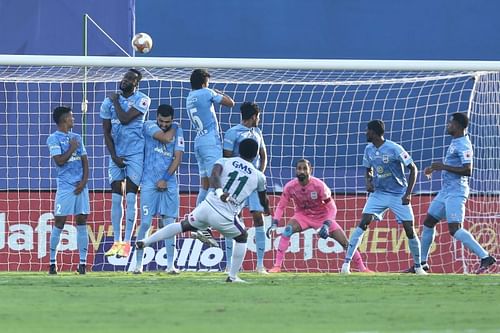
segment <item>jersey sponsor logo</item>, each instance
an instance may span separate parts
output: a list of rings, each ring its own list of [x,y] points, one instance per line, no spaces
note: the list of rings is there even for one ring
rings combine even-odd
[[[162,155],[167,157],[171,157],[172,156],[171,152],[170,152],[162,147],[156,147],[155,146],[154,151]]]
[[[376,169],[378,174],[380,175],[384,173],[384,168],[382,166],[378,166]]]
[[[410,159],[410,155],[406,152],[404,150],[400,155],[400,156],[402,159],[402,160],[406,162],[407,161]]]
[[[184,140],[182,136],[179,136],[177,140],[178,140],[178,143],[179,147],[185,148],[184,147]]]
[[[389,156],[387,155],[383,155],[382,158],[383,163],[389,163]]]
[[[246,173],[248,174],[252,174],[252,167],[248,166],[248,165],[241,163],[237,161],[233,161],[232,164],[234,168],[241,170]]]

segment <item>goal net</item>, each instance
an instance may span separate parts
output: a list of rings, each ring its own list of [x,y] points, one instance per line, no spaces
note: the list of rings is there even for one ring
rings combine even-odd
[[[261,125],[268,152],[267,183],[273,209],[285,184],[295,176],[294,164],[300,157],[312,161],[314,176],[322,178],[331,189],[338,209],[337,221],[349,235],[359,222],[366,197],[362,157],[366,142],[366,124],[373,119],[382,119],[387,124],[385,137],[402,145],[412,156],[419,170],[444,157],[451,138],[446,133],[446,122],[453,112],[467,112],[471,122],[469,132],[474,148],[474,171],[471,180],[471,195],[467,204],[465,227],[469,229],[491,254],[500,256],[500,74],[496,72],[448,71],[303,70],[222,68],[210,68],[211,86],[232,96],[236,103],[234,109],[218,108],[217,112],[222,133],[240,122],[239,105],[245,101],[256,101],[262,109]],[[0,192],[0,271],[22,270],[41,271],[48,269],[50,231],[53,224],[53,202],[56,186],[56,174],[45,140],[56,128],[51,115],[54,108],[60,105],[71,105],[75,119],[74,131],[83,135],[89,158],[91,209],[88,226],[90,237],[88,263],[93,271],[125,271],[133,269],[135,252],[128,258],[104,257],[113,241],[110,219],[111,195],[107,177],[108,152],[105,146],[99,108],[105,97],[116,91],[127,67],[23,66],[0,66]],[[180,217],[194,208],[199,184],[198,170],[193,151],[194,136],[185,107],[185,99],[190,90],[189,78],[193,65],[188,68],[141,68],[143,76],[139,89],[153,99],[147,119],[155,119],[157,105],[169,103],[175,108],[175,119],[185,132],[186,151],[178,173],[181,195]],[[398,272],[413,264],[403,228],[398,226],[393,215],[389,213],[384,220],[371,225],[360,247],[361,254],[370,269],[380,272]],[[313,229],[293,235],[282,270],[292,272],[338,272],[344,257],[342,247],[331,239],[321,240]],[[476,268],[480,261],[450,237],[445,220],[437,226],[437,236],[429,259],[433,272],[467,272]],[[225,269],[224,238],[217,235],[221,248],[207,248],[183,233],[177,240],[176,265],[183,270],[219,271]],[[416,228],[420,229],[433,195],[441,188],[440,174],[429,180],[419,173],[412,203],[416,219]],[[64,230],[57,260],[60,272],[74,270],[78,261],[75,226],[69,219]],[[166,264],[164,244],[158,244],[145,250],[145,270],[163,269]],[[294,210],[290,205],[274,238],[266,240],[265,267],[270,268],[273,264],[280,233]],[[249,214],[245,209],[244,220],[249,232],[248,249],[243,268],[249,271],[255,269],[256,256],[253,225]],[[138,210],[137,226],[141,218]]]

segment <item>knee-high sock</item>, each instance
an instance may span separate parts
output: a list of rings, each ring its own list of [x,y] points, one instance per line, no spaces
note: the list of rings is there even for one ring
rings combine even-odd
[[[367,269],[365,265],[359,252],[359,251],[356,250],[352,258],[352,261],[360,272],[364,271]]]
[[[157,231],[153,234],[145,239],[144,238],[144,242],[146,246],[156,242],[170,238],[182,232],[182,228],[181,223],[173,223],[169,225],[168,225]]]
[[[136,199],[137,195],[134,193],[127,193],[126,198],[127,205],[126,212],[126,221],[125,234],[124,241],[130,243],[135,224],[136,216]]]
[[[263,267],[263,263],[265,252],[265,244],[266,238],[263,225],[258,227],[255,227],[255,240],[256,248],[257,264],[257,268],[259,268]]]
[[[56,264],[57,247],[59,243],[60,239],[60,236],[63,229],[57,228],[59,227],[54,226],[52,229],[50,239],[50,264]]]
[[[87,225],[77,225],[77,245],[79,252],[80,265],[81,264],[86,264],[87,255],[88,251],[88,244],[89,242]]]
[[[417,236],[415,234],[414,238],[410,239],[409,240],[409,246],[415,265],[415,267],[420,267],[421,265],[421,249],[420,242]]]
[[[277,252],[274,266],[278,266],[281,267],[284,257],[285,254],[289,246],[290,238],[291,237],[287,237],[282,234],[280,237],[280,240]]]
[[[175,247],[176,237],[174,236],[169,238],[168,238],[164,240],[167,258],[167,268],[173,268],[174,259],[175,253]],[[172,217],[163,217],[162,220],[163,226],[166,226],[174,223],[175,219]]]
[[[226,237],[225,239],[225,243],[226,249],[225,247],[226,259],[226,267],[230,267],[232,262],[232,256],[233,252],[234,240],[231,238]]]
[[[466,230],[462,228],[458,230],[454,233],[454,238],[461,241],[464,245],[464,246],[474,253],[480,258],[484,258],[488,256],[488,252],[476,241],[472,234]]]
[[[353,256],[360,244],[362,240],[365,231],[359,227],[357,227],[353,232],[350,237],[348,247],[346,253],[345,262],[348,263],[352,260]]]
[[[234,245],[233,253],[232,258],[232,262],[230,268],[229,277],[233,278],[236,276],[240,269],[245,256],[247,245],[245,241],[245,243],[241,243],[235,242]]]
[[[197,206],[205,199],[208,192],[209,191],[202,188],[200,188],[199,191],[196,203],[196,207]]]
[[[423,262],[427,262],[430,251],[430,248],[434,240],[435,234],[435,228],[430,228],[424,225],[423,228],[421,239],[421,261]]]
[[[142,214],[141,217],[141,223],[139,227],[137,236],[137,240],[141,240],[144,239],[147,233],[151,226],[152,222],[152,217],[150,214],[146,215]],[[139,268],[142,266],[142,262],[144,253],[144,249],[137,249],[136,252],[136,267]]]
[[[122,231],[121,226],[121,222],[123,213],[122,200],[122,195],[116,193],[112,193],[111,216],[111,222],[112,222],[114,242],[118,242],[122,240],[121,235]]]

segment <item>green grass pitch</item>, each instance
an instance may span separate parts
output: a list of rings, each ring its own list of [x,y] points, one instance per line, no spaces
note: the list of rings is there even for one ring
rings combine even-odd
[[[178,276],[171,276],[164,273],[146,273],[139,275],[124,273],[89,273],[83,277],[70,273],[60,273],[56,276],[49,276],[45,273],[0,273],[0,333],[17,332],[122,332],[228,332],[232,333],[297,332],[500,332],[500,275],[437,275],[421,276],[397,274],[383,274],[342,276],[337,274],[295,274],[283,273],[265,276],[245,272],[240,275],[249,284],[229,284],[224,282],[226,276],[221,273],[195,273],[185,272]]]

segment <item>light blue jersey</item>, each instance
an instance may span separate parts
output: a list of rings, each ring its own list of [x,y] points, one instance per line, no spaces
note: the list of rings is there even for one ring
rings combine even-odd
[[[256,127],[247,127],[242,124],[237,125],[232,127],[228,130],[224,136],[223,149],[233,152],[233,157],[239,156],[239,145],[242,140],[249,138],[254,139],[258,144],[258,151],[260,151],[265,145],[262,134],[260,128]],[[252,162],[255,167],[258,168],[260,167],[260,154],[257,154],[256,158]]]
[[[192,126],[197,132],[197,139],[206,134],[212,132],[216,132],[219,136],[219,128],[217,118],[215,112],[214,103],[220,104],[223,98],[223,95],[217,93],[213,90],[208,88],[201,88],[203,89],[192,90],[187,97],[186,104],[189,118],[190,118]]]
[[[73,190],[83,178],[83,168],[81,160],[81,157],[87,155],[87,153],[80,135],[72,132],[65,133],[60,131],[56,131],[48,137],[47,142],[51,157],[64,154],[65,152],[69,150],[70,144],[70,140],[75,137],[78,141],[79,145],[67,162],[61,166],[56,165],[57,175],[57,185],[58,189],[64,189]]]
[[[407,188],[408,184],[405,174],[405,167],[411,164],[413,161],[410,155],[405,151],[403,147],[390,140],[386,140],[378,149],[371,143],[366,146],[363,159],[363,166],[367,168],[373,168],[374,172],[373,183],[376,193],[377,191],[395,194],[404,194]]]
[[[134,94],[127,98],[126,98],[121,95],[119,97],[119,102],[123,110],[127,113],[131,108],[135,108],[141,115],[132,120],[128,125],[122,125],[117,116],[115,109],[111,100],[107,97],[102,103],[100,111],[100,117],[103,119],[110,119],[112,126],[111,134],[113,139],[117,156],[124,157],[131,156],[143,152],[144,146],[143,126],[151,101],[149,97],[141,92],[137,91]]]
[[[472,164],[473,158],[473,151],[471,142],[468,136],[458,137],[453,139],[448,149],[443,164],[455,167],[461,167],[467,164]],[[468,197],[469,193],[469,177],[465,176],[461,176],[457,174],[443,170],[442,173],[442,188],[445,192],[459,194]]]
[[[144,123],[145,149],[144,171],[141,183],[141,187],[146,188],[156,188],[156,184],[160,179],[164,179],[167,171],[173,160],[175,151],[179,151],[184,152],[184,143],[183,130],[177,123],[173,123],[174,128],[176,128],[176,133],[172,142],[165,144],[155,139],[153,135],[161,130],[156,121],[149,120]],[[174,174],[168,183],[176,184],[176,178]]]

